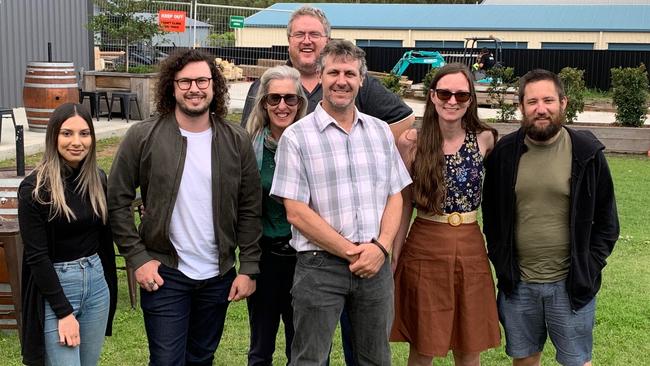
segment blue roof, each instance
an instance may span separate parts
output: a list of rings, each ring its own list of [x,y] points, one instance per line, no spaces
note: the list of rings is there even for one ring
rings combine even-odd
[[[368,4],[314,3],[309,5],[319,8],[324,11],[334,29],[399,29],[432,30],[533,31],[600,31],[623,32],[650,32],[650,5],[477,5],[445,4]],[[246,27],[285,27],[291,13],[265,10],[246,18],[245,23]],[[293,11],[303,5],[299,3],[277,3],[266,9],[285,10]]]

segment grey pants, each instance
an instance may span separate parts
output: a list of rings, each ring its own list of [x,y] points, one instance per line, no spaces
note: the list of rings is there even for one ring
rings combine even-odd
[[[320,366],[327,359],[333,335],[344,305],[347,307],[352,327],[351,335],[355,360],[359,366],[370,365],[391,365],[389,338],[394,312],[393,292],[394,286],[389,261],[386,261],[378,273],[370,279],[363,279],[350,272],[348,261],[323,251],[298,252],[293,285],[292,289],[295,333],[291,349],[293,366]]]

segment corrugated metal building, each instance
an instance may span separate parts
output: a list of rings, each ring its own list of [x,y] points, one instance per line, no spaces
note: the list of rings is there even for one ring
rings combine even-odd
[[[462,48],[464,37],[493,35],[504,40],[504,48],[593,49],[644,50],[650,49],[650,5],[493,5],[393,4],[338,4],[318,3],[312,5],[323,10],[332,24],[332,37],[355,41],[361,46],[444,48]],[[289,15],[275,11],[262,11],[246,19],[243,31],[238,34],[237,45],[259,47],[287,44],[286,27]],[[295,10],[302,4],[288,3],[277,3],[269,9]]]
[[[48,42],[52,42],[52,51],[53,61],[62,61],[73,62],[78,70],[82,67],[87,70],[92,59],[92,41],[85,26],[88,21],[88,10],[92,11],[92,0],[0,0],[0,106],[9,107],[19,107],[23,105],[22,94],[26,65],[29,61],[48,61]]]

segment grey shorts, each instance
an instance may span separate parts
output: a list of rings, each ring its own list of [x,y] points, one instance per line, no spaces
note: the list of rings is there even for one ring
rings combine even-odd
[[[524,358],[542,351],[548,334],[556,349],[556,360],[563,366],[581,366],[592,359],[593,337],[593,329],[595,317],[595,299],[576,311],[572,311],[565,285],[565,280],[556,282],[539,284],[520,282],[510,296],[506,297],[500,290],[497,301],[500,321],[504,327],[506,338],[506,353],[513,358]]]

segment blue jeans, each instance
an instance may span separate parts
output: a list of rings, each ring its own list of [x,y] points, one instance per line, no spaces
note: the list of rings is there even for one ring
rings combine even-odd
[[[565,366],[581,366],[592,359],[593,339],[592,335],[595,316],[595,298],[583,307],[577,310],[572,310],[565,285],[566,280],[550,283],[531,283],[519,282],[511,295],[506,297],[503,293],[499,292],[497,301],[500,320],[504,328],[506,339],[506,353],[510,356],[516,358],[524,358],[542,351],[548,334],[556,349],[556,361]]]
[[[206,280],[192,280],[177,269],[159,265],[158,272],[165,282],[157,291],[151,292],[141,290],[141,304],[149,346],[150,358],[149,365],[155,366],[162,365],[212,365],[214,354],[220,341],[229,302],[227,298],[236,273],[234,268],[223,274]]]
[[[347,308],[351,326],[351,337],[354,354],[354,361],[359,365],[390,365],[391,359],[388,339],[393,317],[393,281],[388,260],[376,275],[369,279],[362,279],[350,272],[347,261],[323,251],[298,252],[292,294],[293,298],[295,335],[292,345],[292,365],[309,366],[320,366],[327,359],[333,335],[345,304]]]
[[[95,254],[89,257],[80,258],[74,261],[54,263],[54,267],[65,295],[73,308],[73,313],[79,324],[80,338],[80,344],[77,348],[59,344],[58,319],[47,300],[45,300],[45,319],[44,323],[45,347],[45,365],[70,365],[75,366],[84,365],[96,365],[100,356],[107,324],[109,311],[109,293],[99,255]]]

